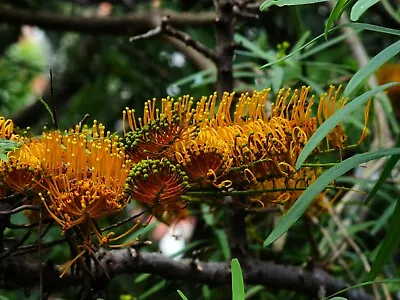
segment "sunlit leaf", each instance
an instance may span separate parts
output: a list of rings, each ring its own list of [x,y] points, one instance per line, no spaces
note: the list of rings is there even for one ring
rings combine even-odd
[[[188,300],[188,298],[184,295],[182,291],[178,290],[177,291],[178,293],[181,298],[181,299],[186,300]]]
[[[232,260],[231,264],[232,284],[232,300],[244,300],[244,293],[245,295],[243,277],[241,267],[239,262],[236,258]]]

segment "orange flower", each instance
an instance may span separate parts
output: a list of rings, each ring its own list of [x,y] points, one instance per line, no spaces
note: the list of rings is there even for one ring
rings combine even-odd
[[[173,165],[168,159],[154,160],[150,159],[148,160],[143,160],[133,166],[126,182],[126,193],[140,203],[147,207],[152,208],[155,215],[161,215],[165,212],[179,210],[185,207],[185,202],[180,198],[187,190],[189,186],[188,179],[185,172],[181,170],[180,165]]]

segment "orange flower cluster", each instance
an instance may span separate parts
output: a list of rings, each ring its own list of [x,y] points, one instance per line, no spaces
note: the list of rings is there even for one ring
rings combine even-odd
[[[187,206],[182,196],[189,191],[207,189],[217,192],[230,191],[260,190],[248,197],[251,203],[259,203],[263,205],[280,204],[288,208],[318,176],[321,170],[305,166],[298,170],[294,168],[297,158],[310,137],[322,123],[345,104],[347,100],[338,98],[339,91],[333,87],[317,101],[314,96],[308,97],[309,88],[305,87],[299,90],[282,89],[273,104],[267,101],[269,90],[243,94],[236,99],[234,93],[225,93],[218,104],[216,94],[203,98],[196,103],[188,96],[177,99],[163,98],[159,106],[156,100],[146,102],[143,117],[136,119],[134,110],[127,108],[123,111],[124,131],[123,136],[113,135],[95,121],[91,128],[78,126],[66,131],[46,131],[37,137],[21,137],[14,134],[12,121],[0,117],[0,138],[19,142],[19,147],[8,153],[8,161],[0,161],[1,194],[18,192],[43,203],[48,213],[61,227],[64,233],[74,227],[85,228],[87,234],[86,242],[91,241],[90,236],[93,231],[101,243],[110,242],[109,236],[103,238],[95,220],[118,213],[133,199],[152,210],[156,216],[162,218],[164,213],[173,213]],[[337,125],[316,151],[335,149],[341,150],[346,144],[347,138],[341,125]]]
[[[140,165],[147,164],[148,160],[166,160],[170,164],[178,167],[186,174],[176,174],[167,176],[165,171],[160,172],[156,167],[156,174],[135,172],[134,180],[127,181],[127,191],[136,199],[149,205],[156,205],[164,200],[161,195],[167,193],[165,210],[176,209],[176,205],[171,206],[172,200],[183,206],[179,199],[184,192],[182,184],[188,182],[191,189],[240,190],[257,189],[270,190],[254,197],[261,205],[278,203],[289,206],[298,198],[302,190],[317,178],[319,172],[316,168],[304,167],[296,171],[294,165],[305,144],[318,127],[323,122],[346,103],[345,99],[338,99],[339,90],[331,87],[328,93],[321,95],[313,117],[314,96],[308,97],[309,88],[304,87],[300,90],[281,89],[273,105],[266,101],[270,90],[241,95],[231,116],[231,110],[235,97],[234,93],[225,93],[218,106],[216,93],[209,97],[204,97],[194,106],[192,98],[184,97],[177,100],[167,98],[162,100],[161,109],[156,108],[155,100],[147,102],[144,111],[144,117],[136,119],[133,111],[127,108],[123,114],[124,120],[128,122],[130,131],[124,130],[124,136],[120,139],[126,151],[140,170],[148,170]],[[340,124],[326,138],[325,142],[316,150],[341,149],[346,145],[347,138]]]
[[[34,203],[41,199],[48,213],[62,228],[63,232],[79,224],[83,224],[98,233],[93,221],[119,212],[124,208],[130,199],[125,195],[124,186],[132,164],[118,144],[118,136],[111,136],[109,132],[105,132],[104,126],[95,121],[92,129],[76,127],[66,132],[56,131],[43,132],[40,137],[23,137],[19,138],[20,147],[8,153],[8,162],[0,161],[0,175],[2,179],[3,188],[28,195],[32,198]]]

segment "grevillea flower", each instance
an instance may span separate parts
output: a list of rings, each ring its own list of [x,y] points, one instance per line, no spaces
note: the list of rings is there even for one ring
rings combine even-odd
[[[192,113],[191,108],[193,102],[191,98],[185,96],[176,101],[172,98],[164,98],[161,102],[161,110],[156,107],[156,100],[145,102],[144,117],[136,119],[134,113],[136,112],[127,108],[123,112],[124,136],[121,140],[127,152],[130,156],[133,162],[140,162],[140,160],[150,158],[162,158],[170,148],[172,144],[179,140],[191,140],[195,128],[190,126],[192,121],[191,117]],[[127,119],[131,131],[127,132],[125,129],[125,120]]]
[[[59,131],[43,133],[42,140],[46,146],[45,153],[41,160],[44,174],[40,184],[45,191],[40,196],[49,213],[62,227],[64,231],[79,224],[118,213],[125,207],[129,200],[124,193],[124,185],[128,175],[131,163],[118,143],[118,137],[112,137],[109,133],[105,134],[103,125],[94,123],[92,132],[84,128],[81,132],[79,127],[63,135]]]
[[[37,182],[40,178],[42,174],[42,171],[40,159],[44,155],[45,148],[42,142],[38,139],[22,138],[24,139],[20,139],[20,147],[17,149],[8,153],[8,161],[4,162],[0,162],[0,176],[4,184],[14,191],[26,194],[35,189]]]
[[[14,128],[14,124],[12,120],[10,119],[6,119],[2,116],[0,116],[0,138],[3,139],[9,139],[12,137]]]
[[[138,202],[152,209],[154,214],[160,216],[165,212],[173,212],[181,209],[185,207],[186,203],[180,198],[187,190],[189,186],[188,177],[178,164],[173,164],[166,158],[159,160],[152,160],[154,159],[145,160],[133,165],[125,186],[126,193]]]

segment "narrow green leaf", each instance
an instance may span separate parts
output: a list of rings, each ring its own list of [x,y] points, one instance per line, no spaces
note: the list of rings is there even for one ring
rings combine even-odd
[[[396,35],[400,35],[400,30],[397,30],[380,26],[372,25],[373,24],[355,23],[345,23],[347,24],[342,24],[338,26],[334,27],[328,31],[329,33],[337,30],[343,27],[349,27],[362,30],[366,30],[378,32],[387,34]],[[317,36],[310,41],[305,44],[301,47],[290,53],[284,57],[281,58],[275,61],[270,62],[262,66],[261,65],[261,69],[268,67],[275,64],[283,61],[291,57],[302,50],[303,49],[311,45],[317,41],[325,36],[325,34],[324,33]]]
[[[396,204],[395,208],[390,221],[388,230],[386,234],[384,239],[381,244],[374,260],[372,264],[370,273],[368,275],[368,280],[372,280],[376,278],[376,277],[382,270],[386,262],[390,257],[400,241],[400,229],[399,231],[400,223],[400,198],[398,198]]]
[[[152,296],[156,293],[160,291],[162,289],[167,285],[167,281],[165,280],[163,280],[155,284],[150,288],[140,295],[140,299],[146,299]]]
[[[327,0],[266,0],[261,4],[260,9],[262,11],[273,5],[280,6],[280,7],[285,6],[300,5],[311,4],[329,1]]]
[[[351,10],[350,17],[351,21],[356,21],[360,18],[362,14],[364,14],[366,10],[367,10],[374,5],[380,1],[381,0],[358,0],[354,5]]]
[[[284,70],[282,67],[276,66],[274,67],[273,68],[272,87],[272,89],[274,93],[278,93],[278,92],[282,85],[284,74]]]
[[[249,40],[245,37],[244,36],[239,34],[235,34],[234,38],[235,42],[239,43],[244,47],[249,50],[257,56],[267,61],[270,61],[275,59],[275,55],[269,55],[266,51],[262,49],[255,43]]]
[[[348,298],[340,297],[335,297],[330,300],[348,300]]]
[[[379,26],[366,23],[346,23],[339,26],[346,27],[350,27],[358,29],[373,31],[387,34],[396,35],[400,35],[400,30]]]
[[[364,153],[355,155],[339,163],[333,167],[327,170],[310,185],[297,200],[285,215],[281,218],[276,227],[267,238],[264,243],[265,247],[269,245],[275,241],[287,231],[303,214],[318,194],[322,192],[330,183],[353,168],[365,162],[383,157],[394,155],[400,155],[400,148],[395,148],[391,149],[387,149]]]
[[[387,223],[388,225],[388,221],[393,214],[394,210],[396,206],[396,201],[394,201],[394,202],[390,204],[390,206],[386,208],[386,210],[381,215],[376,222],[376,223],[373,229],[371,230],[370,234],[372,235],[376,235],[378,231],[382,229]]]
[[[299,169],[306,159],[325,137],[329,133],[352,112],[365,103],[373,96],[378,93],[392,86],[396,85],[400,83],[388,83],[373,89],[363,94],[352,101],[346,105],[341,109],[337,111],[317,129],[308,141],[299,156],[296,163],[295,168]]]
[[[220,229],[215,229],[217,228],[213,227],[213,230],[218,242],[223,255],[224,259],[229,259],[230,255],[231,255],[229,246],[228,239],[224,230]]]
[[[325,27],[325,30],[324,33],[326,39],[328,35],[328,31],[332,28],[335,21],[340,18],[342,13],[343,13],[343,10],[342,10],[348,0],[338,0],[335,6],[332,10],[328,19],[327,23]]]
[[[392,170],[400,159],[400,155],[395,155],[390,158],[385,165],[385,166],[382,171],[379,178],[369,193],[364,202],[366,204],[373,198],[382,185],[390,175]],[[396,147],[400,147],[400,139],[399,137],[396,143]]]
[[[239,262],[236,258],[232,260],[231,264],[232,284],[232,300],[244,300],[245,291],[244,290],[244,284],[242,272],[241,267]]]
[[[178,293],[181,298],[181,299],[186,300],[188,300],[188,298],[184,295],[182,291],[178,290],[177,291]]]
[[[329,296],[322,299],[323,300],[328,300],[328,299],[332,300],[335,298],[331,298],[342,293],[344,293],[350,290],[359,288],[361,287],[370,285],[375,284],[381,284],[396,283],[400,283],[400,279],[382,279],[384,280],[379,280],[369,281],[354,285],[341,290]]]
[[[55,121],[53,112],[49,105],[45,102],[43,98],[39,97],[38,99],[44,106],[49,113],[54,124],[56,123]]]
[[[344,92],[344,95],[347,96],[351,94],[359,85],[360,83],[368,77],[374,72],[381,66],[400,52],[400,40],[399,40],[383,50],[374,57],[363,67],[354,75],[348,84]]]

